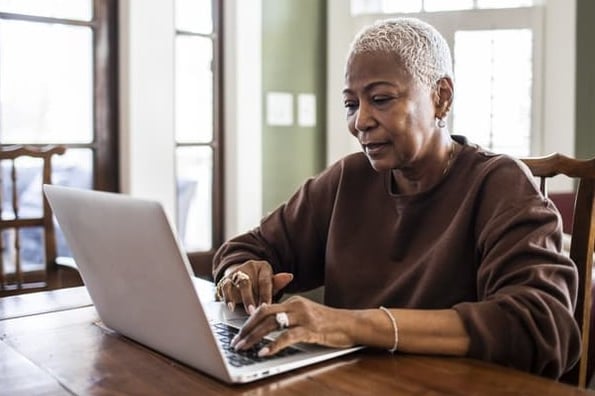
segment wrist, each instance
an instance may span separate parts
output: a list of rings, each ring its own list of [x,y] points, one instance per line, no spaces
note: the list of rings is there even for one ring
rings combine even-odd
[[[389,352],[393,353],[397,351],[399,339],[399,335],[397,322],[395,317],[390,310],[384,307],[385,306],[380,306],[379,309],[385,313],[387,317],[390,321],[393,329],[394,338],[392,347],[389,349]]]
[[[224,271],[223,277],[224,276],[226,276],[230,274],[236,270],[241,264],[230,264]]]
[[[351,311],[354,315],[350,332],[353,336],[354,344],[378,348],[386,349],[390,351],[395,347],[395,339],[399,349],[399,342],[397,338],[399,335],[399,327],[398,317],[394,317],[393,310],[376,308],[371,309]],[[395,326],[393,324],[386,311],[390,312],[395,321]]]

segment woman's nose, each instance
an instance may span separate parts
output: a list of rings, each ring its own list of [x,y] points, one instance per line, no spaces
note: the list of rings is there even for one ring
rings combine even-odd
[[[355,126],[356,130],[363,132],[367,131],[375,125],[375,120],[372,113],[367,105],[361,103],[356,113]]]

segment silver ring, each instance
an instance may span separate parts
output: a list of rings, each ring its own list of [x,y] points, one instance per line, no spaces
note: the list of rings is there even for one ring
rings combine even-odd
[[[239,287],[240,282],[248,280],[249,282],[250,278],[245,272],[241,271],[237,271],[231,275],[231,282],[235,285],[233,286]]]
[[[278,325],[278,329],[281,330],[285,328],[289,327],[289,321],[288,316],[286,312],[280,312],[275,314],[275,320]]]

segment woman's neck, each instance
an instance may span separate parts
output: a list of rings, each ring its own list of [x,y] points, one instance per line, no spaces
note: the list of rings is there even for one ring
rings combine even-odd
[[[391,170],[393,183],[391,190],[395,193],[401,195],[411,195],[420,193],[429,189],[439,182],[448,172],[451,167],[458,152],[458,145],[447,132],[446,136],[441,136],[441,138],[435,146],[430,148],[429,153],[432,154],[427,156],[422,160],[417,162],[415,166],[408,168]]]

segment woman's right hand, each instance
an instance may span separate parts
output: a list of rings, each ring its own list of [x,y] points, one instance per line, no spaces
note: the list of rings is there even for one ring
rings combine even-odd
[[[218,300],[225,302],[230,310],[233,311],[236,305],[241,303],[249,314],[253,313],[257,307],[264,303],[268,304],[272,304],[272,297],[284,288],[293,280],[293,274],[284,272],[284,273],[273,274],[271,266],[269,262],[260,260],[250,260],[241,264],[233,265],[227,268],[224,275],[218,283],[216,291]]]

